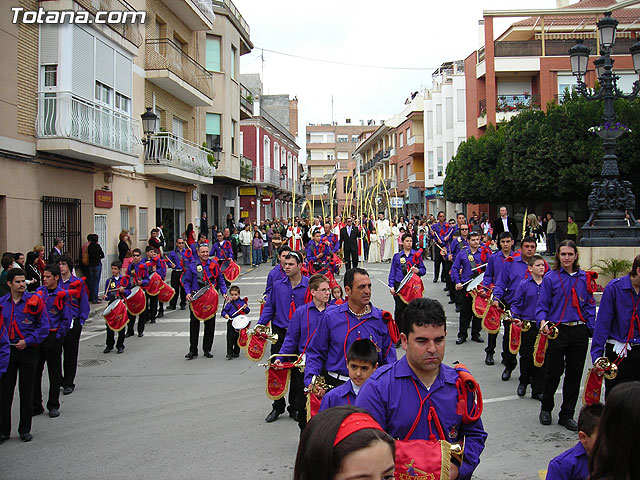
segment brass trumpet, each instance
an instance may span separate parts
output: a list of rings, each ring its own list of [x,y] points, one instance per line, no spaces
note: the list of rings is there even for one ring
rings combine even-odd
[[[293,363],[294,366],[299,369],[300,372],[303,373],[305,368],[305,357],[297,354],[281,354],[277,353],[279,354],[274,354],[270,356],[267,363],[257,365],[267,368],[274,366],[272,361],[278,358],[285,357],[294,357],[297,359]]]
[[[257,324],[255,328],[253,333],[256,334],[261,334],[265,336],[272,344],[274,344],[278,342],[278,334],[272,333],[270,328],[269,327],[265,325]]]
[[[454,443],[451,444],[450,449],[450,454],[452,458],[459,462],[459,464],[462,464],[464,451],[464,437],[461,441]]]
[[[326,392],[334,387],[326,383],[325,377],[320,375],[313,375],[311,383],[312,388],[305,387],[304,392],[307,393],[312,393],[312,391],[315,387],[323,389]]]
[[[606,357],[599,357],[594,363],[594,367],[601,369],[605,378],[609,380],[616,378],[618,371],[618,366],[614,363],[610,362],[610,360]]]
[[[552,326],[548,329],[550,329],[550,333],[548,334],[548,338],[551,340],[553,340],[557,338],[559,334],[559,331],[556,326]]]

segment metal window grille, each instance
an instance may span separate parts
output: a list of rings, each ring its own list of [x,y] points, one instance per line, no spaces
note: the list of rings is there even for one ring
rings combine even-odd
[[[70,255],[76,265],[79,263],[81,256],[81,199],[43,196],[41,201],[43,210],[43,244],[47,252],[53,248],[54,244],[54,239],[58,237],[62,238],[64,242],[64,251]]]

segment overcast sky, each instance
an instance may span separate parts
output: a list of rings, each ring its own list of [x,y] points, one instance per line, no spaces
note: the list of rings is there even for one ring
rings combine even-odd
[[[431,72],[445,61],[464,59],[478,47],[478,23],[485,9],[555,8],[557,0],[452,0],[446,1],[418,0],[332,0],[318,1],[296,0],[232,0],[250,25],[254,50],[241,58],[241,73],[263,73],[264,94],[287,94],[298,97],[300,114],[300,137],[304,137],[304,126],[308,123],[327,123],[332,120],[331,97],[333,96],[333,119],[340,124],[347,118],[358,119],[362,118],[385,119],[401,110],[409,93],[431,85]],[[310,61],[264,52],[264,67],[260,58],[261,48],[312,58],[342,62],[381,66],[425,68],[429,70],[396,70],[363,68]],[[515,19],[496,19],[495,34],[502,33]]]

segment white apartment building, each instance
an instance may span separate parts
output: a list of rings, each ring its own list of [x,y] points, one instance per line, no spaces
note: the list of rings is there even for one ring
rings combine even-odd
[[[433,87],[425,93],[424,104],[424,118],[425,186],[426,214],[432,213],[435,217],[440,210],[445,212],[447,219],[454,217],[456,212],[462,211],[462,205],[446,201],[443,195],[442,187],[446,173],[447,164],[455,155],[460,144],[466,140],[466,96],[464,66],[464,61],[461,60],[443,63],[432,75],[433,81]]]

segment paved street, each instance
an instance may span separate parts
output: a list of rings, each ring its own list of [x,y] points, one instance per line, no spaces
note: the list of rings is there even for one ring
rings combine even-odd
[[[0,446],[0,479],[90,479],[121,478],[160,479],[233,478],[290,479],[294,465],[298,436],[298,426],[286,415],[273,424],[265,424],[264,418],[270,410],[270,402],[265,395],[264,368],[243,358],[225,361],[225,323],[217,323],[213,360],[202,357],[187,362],[184,357],[188,350],[188,311],[168,312],[156,325],[148,325],[144,338],[127,338],[125,354],[102,354],[105,340],[103,319],[98,316],[86,323],[81,342],[80,362],[75,393],[61,397],[61,416],[55,420],[43,415],[34,418],[32,443],[21,443],[16,433],[18,406],[15,400],[12,438]],[[485,403],[483,419],[489,438],[474,478],[486,480],[507,478],[538,479],[538,470],[545,469],[550,458],[575,444],[578,436],[557,425],[544,427],[538,423],[539,403],[533,399],[516,397],[517,375],[508,382],[500,381],[501,366],[484,366],[484,345],[470,342],[458,347],[454,344],[458,316],[447,300],[441,283],[433,284],[432,263],[427,261],[426,296],[445,302],[449,332],[445,361],[449,364],[457,360],[467,365],[481,385]],[[263,291],[266,274],[271,267],[266,265],[245,271],[239,281],[243,297],[248,295],[252,311],[250,317],[256,320],[259,309],[257,301]],[[392,299],[378,279],[387,280],[388,264],[365,265],[373,277],[373,304],[384,309],[392,309]]]

